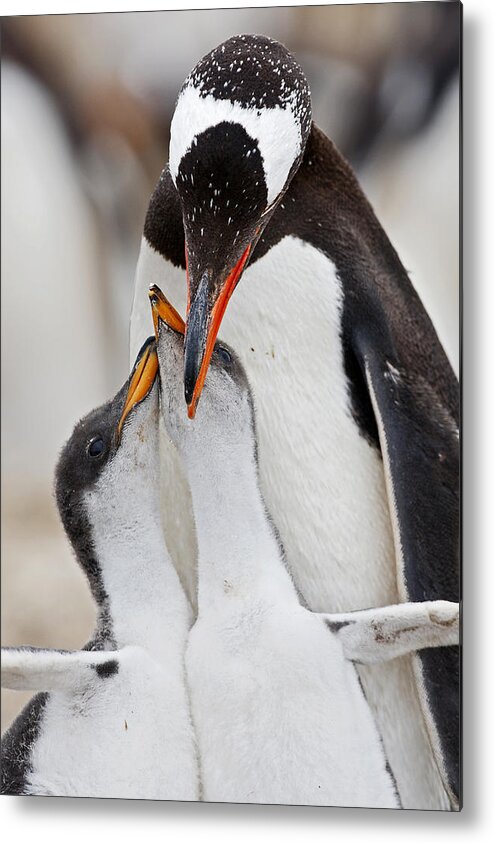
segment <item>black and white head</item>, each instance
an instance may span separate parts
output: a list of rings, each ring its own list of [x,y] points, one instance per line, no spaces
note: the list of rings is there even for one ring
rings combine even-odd
[[[300,165],[311,126],[311,108],[309,88],[302,70],[283,45],[263,36],[242,35],[232,37],[203,58],[185,81],[178,98],[171,126],[169,168],[181,201],[185,234],[189,304],[185,351],[184,385],[189,414],[193,416],[226,305],[266,224]]]
[[[183,364],[185,324],[158,288],[154,285],[149,291],[156,333],[160,375],[161,414],[167,431],[172,441],[185,460],[200,458],[202,464],[209,457],[216,460],[221,453],[228,460],[232,452],[241,448],[255,450],[255,421],[253,405],[249,384],[243,367],[233,350],[223,342],[216,342],[211,358],[207,381],[204,386],[200,412],[195,420],[190,420],[183,401]]]
[[[55,473],[55,491],[58,508],[66,533],[87,576],[95,599],[101,604],[104,594],[100,566],[101,560],[97,561],[93,538],[100,527],[109,536],[127,531],[129,539],[149,500],[149,487],[159,489],[158,458],[158,446],[159,403],[157,374],[158,365],[155,339],[150,337],[141,349],[130,376],[114,398],[91,412],[79,422],[62,450]]]

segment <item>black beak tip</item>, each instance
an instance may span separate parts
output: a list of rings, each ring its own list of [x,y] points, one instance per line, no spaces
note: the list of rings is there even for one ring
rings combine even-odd
[[[184,392],[185,400],[188,407],[191,403],[193,398],[194,390],[194,386],[187,382],[185,382],[184,385]]]
[[[191,349],[186,340],[185,348],[184,369],[184,394],[187,405],[191,405],[200,368],[200,361],[198,355]]]
[[[189,310],[184,349],[184,392],[187,405],[191,404],[204,357],[210,314],[210,307],[208,296],[209,275],[206,271],[202,277]]]

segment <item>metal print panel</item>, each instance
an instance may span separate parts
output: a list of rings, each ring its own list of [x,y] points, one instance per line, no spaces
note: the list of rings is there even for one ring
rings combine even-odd
[[[461,808],[459,637],[459,392],[458,388],[459,82],[461,7],[458,3],[406,3],[194,12],[49,16],[2,19],[2,293],[3,503],[2,794],[442,810]]]

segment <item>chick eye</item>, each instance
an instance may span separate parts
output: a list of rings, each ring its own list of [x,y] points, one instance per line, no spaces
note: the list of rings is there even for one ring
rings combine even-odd
[[[100,437],[94,437],[89,443],[87,450],[87,452],[90,457],[98,457],[103,453],[105,449],[105,445],[103,439]]]
[[[219,357],[223,363],[228,364],[232,362],[232,357],[230,353],[227,349],[222,346],[218,346],[217,351]]]

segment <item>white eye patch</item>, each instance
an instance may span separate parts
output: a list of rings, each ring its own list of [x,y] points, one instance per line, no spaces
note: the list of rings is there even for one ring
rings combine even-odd
[[[240,124],[250,136],[257,142],[263,162],[268,204],[273,202],[284,187],[292,166],[300,154],[302,146],[302,134],[300,122],[289,102],[282,106],[256,108],[246,107],[228,100],[217,99],[212,95],[201,96],[197,88],[189,84],[181,91],[171,125],[169,165],[172,178],[175,184],[182,158],[191,149],[196,137],[207,129],[225,121]]]

